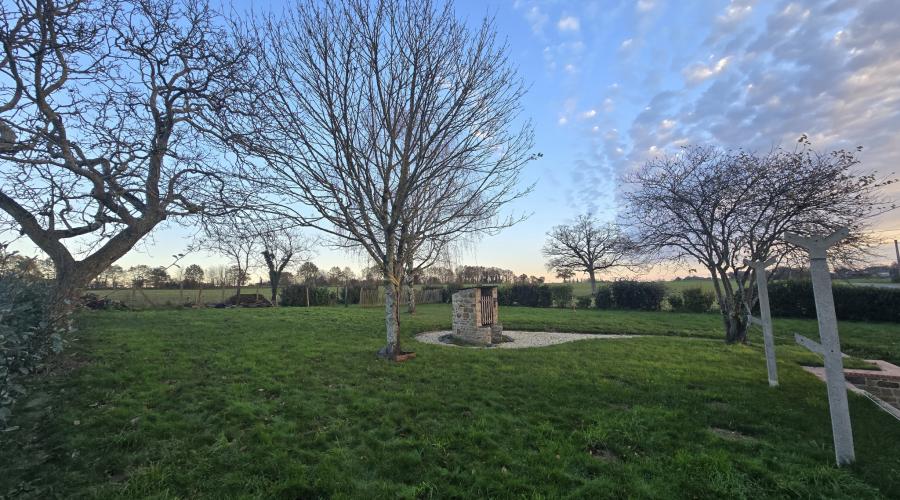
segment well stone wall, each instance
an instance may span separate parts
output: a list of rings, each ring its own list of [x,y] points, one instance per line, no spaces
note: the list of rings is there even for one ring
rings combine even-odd
[[[866,375],[861,375],[854,373],[847,375],[847,381],[866,391],[894,407],[900,409],[900,378],[884,375],[879,376],[878,374]]]
[[[481,288],[471,288],[461,290],[453,294],[452,298],[453,316],[452,320],[453,326],[453,336],[461,341],[477,345],[488,345],[500,342],[502,329],[498,324],[482,326],[481,309]],[[492,294],[496,304],[496,291],[494,287]]]

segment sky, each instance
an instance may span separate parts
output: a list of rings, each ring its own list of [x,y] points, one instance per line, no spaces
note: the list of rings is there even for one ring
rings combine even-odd
[[[493,17],[498,34],[507,40],[510,58],[530,87],[523,101],[523,118],[533,121],[536,151],[544,156],[526,166],[522,181],[535,184],[533,192],[508,208],[511,213],[529,216],[524,222],[470,246],[457,257],[460,264],[496,266],[531,275],[547,275],[541,251],[548,230],[587,211],[612,221],[619,211],[620,176],[652,157],[690,143],[764,151],[779,146],[791,147],[805,133],[817,150],[863,147],[859,172],[900,173],[900,6],[896,1],[664,1],[460,0],[455,3],[458,15],[476,25],[485,15]],[[125,267],[137,264],[164,265],[188,246],[191,229],[168,225],[118,262]],[[893,238],[900,238],[900,213],[894,212],[878,219],[872,229],[887,243],[876,250],[882,262],[893,260]],[[323,248],[312,260],[321,268],[346,265],[357,270],[367,264],[357,256]],[[181,263],[208,265],[224,260],[201,253],[188,255]],[[679,273],[679,269],[657,268],[644,277],[657,278]],[[900,189],[894,187],[887,195],[900,201]],[[256,2],[255,9],[274,4]]]

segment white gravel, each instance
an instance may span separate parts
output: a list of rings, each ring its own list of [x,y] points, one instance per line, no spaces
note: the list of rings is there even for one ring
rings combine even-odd
[[[514,340],[510,342],[504,342],[490,348],[513,349],[547,346],[580,340],[595,339],[623,339],[641,337],[634,335],[618,335],[548,332],[532,332],[504,330],[502,334]],[[452,347],[461,347],[454,344],[440,342],[440,337],[453,333],[449,331],[433,331],[418,334],[415,339],[423,343],[434,344]]]

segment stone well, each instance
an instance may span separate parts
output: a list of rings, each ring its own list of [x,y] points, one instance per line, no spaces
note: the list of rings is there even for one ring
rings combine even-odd
[[[453,313],[452,321],[453,325],[452,336],[460,341],[477,345],[488,345],[500,343],[502,336],[502,326],[499,321],[497,286],[464,288],[452,295]]]

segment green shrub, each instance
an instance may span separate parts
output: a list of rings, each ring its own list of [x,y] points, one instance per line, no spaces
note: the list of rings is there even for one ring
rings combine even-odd
[[[450,283],[445,287],[441,287],[443,288],[442,297],[442,301],[445,303],[452,303],[452,295],[461,289],[462,289],[462,286],[456,283]]]
[[[611,283],[612,300],[615,307],[621,309],[652,310],[659,310],[666,293],[666,289],[663,284],[655,282],[642,282],[631,280],[619,280]]]
[[[49,296],[48,286],[44,283],[22,278],[14,275],[0,276],[0,423],[4,423],[11,413],[10,407],[17,398],[25,393],[25,389],[18,381],[19,377],[30,374],[40,367],[42,359],[50,352],[59,352],[62,347],[62,340],[58,333],[49,334],[41,330],[43,315]]]
[[[336,301],[342,305],[346,303],[353,304],[359,304],[360,302],[362,287],[360,286],[351,286],[347,287],[341,287],[338,289]]]
[[[545,284],[517,284],[510,287],[502,287],[498,292],[498,304],[509,306],[514,305],[530,307],[551,307],[553,304],[553,293],[551,287]]]
[[[591,307],[592,299],[590,296],[581,296],[576,298],[576,307],[579,309],[587,309]]]
[[[512,305],[512,292],[511,287],[507,286],[502,286],[498,288],[498,305]]]
[[[608,286],[600,286],[597,290],[595,297],[595,306],[600,309],[609,309],[613,307],[612,292],[611,288]]]
[[[667,301],[672,311],[679,312],[684,311],[684,300],[681,294],[677,293],[674,293],[667,296]]]
[[[336,292],[327,287],[321,287],[309,286],[309,306],[323,306],[338,304],[338,296]],[[291,285],[284,288],[281,293],[281,305],[290,307],[293,306],[306,306],[306,285]]]
[[[687,312],[700,313],[708,312],[713,304],[715,297],[713,293],[706,291],[698,287],[696,288],[689,288],[682,291],[683,306],[683,310]]]
[[[551,293],[553,304],[559,308],[567,308],[572,306],[573,296],[573,287],[570,285],[556,285],[551,287]]]
[[[900,322],[900,289],[866,286],[856,286],[835,284],[832,289],[834,298],[836,316],[840,320],[875,321]],[[780,281],[769,283],[768,289],[772,314],[776,316],[816,318],[815,303],[811,281]]]

